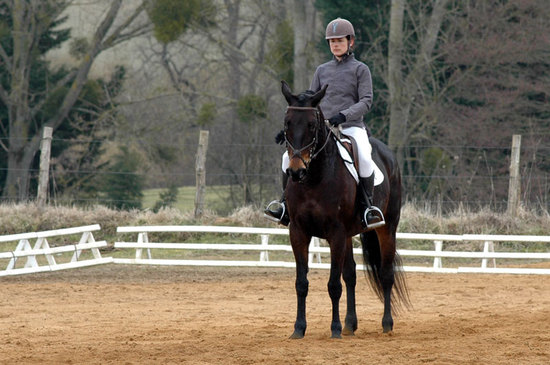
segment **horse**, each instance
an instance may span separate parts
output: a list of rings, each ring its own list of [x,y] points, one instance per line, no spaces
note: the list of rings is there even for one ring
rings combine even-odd
[[[331,338],[340,338],[344,335],[353,336],[357,328],[357,318],[355,306],[356,264],[353,256],[352,237],[360,234],[367,279],[384,306],[382,321],[383,333],[393,331],[392,302],[394,311],[403,304],[409,305],[408,292],[403,272],[396,269],[402,264],[396,250],[396,231],[400,217],[401,199],[401,176],[397,161],[389,148],[376,138],[370,137],[373,159],[384,175],[383,183],[375,187],[373,200],[386,217],[384,226],[368,229],[363,228],[356,206],[357,183],[347,169],[338,151],[338,142],[318,106],[326,91],[328,84],[317,92],[305,92],[295,96],[286,82],[282,80],[282,92],[288,104],[284,120],[284,138],[290,162],[287,172],[290,178],[285,190],[287,208],[290,216],[289,234],[296,265],[296,278],[297,312],[292,339],[304,338],[306,328],[306,299],[308,292],[308,247],[312,236],[326,239],[330,247],[331,264],[328,285],[328,291],[332,304]],[[340,321],[339,302],[343,291],[341,276],[346,284],[347,306],[344,329]]]

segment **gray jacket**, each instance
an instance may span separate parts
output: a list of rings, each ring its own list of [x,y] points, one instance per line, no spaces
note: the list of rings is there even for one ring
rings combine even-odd
[[[373,97],[371,73],[367,65],[355,59],[353,54],[344,57],[340,62],[336,58],[317,67],[310,86],[310,89],[316,92],[321,89],[324,85],[329,85],[325,95],[320,104],[321,109],[324,115],[327,119],[341,112],[346,118],[346,122],[342,124],[343,128],[354,126],[360,127],[364,127],[363,117],[371,108]]]

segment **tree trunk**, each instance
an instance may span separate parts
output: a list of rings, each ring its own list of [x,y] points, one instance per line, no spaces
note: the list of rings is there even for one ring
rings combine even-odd
[[[29,9],[30,5],[23,2],[15,2],[12,9],[13,29],[13,53],[10,73],[11,77],[10,91],[8,103],[9,131],[8,170],[3,195],[4,199],[17,201],[26,199],[26,194],[28,190],[30,177],[29,170],[30,164],[34,155],[32,146],[27,146],[29,135],[29,127],[31,123],[31,113],[28,98],[30,67],[35,37],[36,25],[32,18],[32,13]]]
[[[294,0],[293,29],[294,27],[294,46],[293,69],[293,85],[292,89],[297,92],[303,91],[309,88],[312,76],[312,70],[310,70],[311,57],[308,56],[309,45],[313,38],[317,36],[316,27],[316,12],[312,0]]]
[[[403,42],[403,25],[405,0],[392,0],[391,5],[388,56],[388,80],[390,111],[390,120],[388,145],[395,153],[400,166],[404,167],[404,146],[406,141],[409,112],[407,105],[404,79],[402,71],[402,64],[404,47]]]
[[[418,39],[417,53],[414,64],[407,68],[411,70],[407,76],[403,71],[403,65],[405,48],[404,43],[405,37],[403,33],[405,8],[406,0],[392,0],[391,5],[388,56],[388,85],[390,96],[390,123],[388,144],[395,153],[400,166],[404,167],[405,157],[405,147],[409,141],[409,137],[412,133],[409,126],[410,114],[414,97],[419,93],[430,70],[431,59],[446,11],[448,0],[434,0],[433,9],[426,24],[426,29],[415,29]],[[425,14],[418,14],[419,18]]]
[[[299,91],[306,90],[309,85],[309,79],[310,77],[307,73],[307,59],[306,55],[307,35],[308,34],[307,29],[306,1],[298,0],[294,0],[293,29],[294,27],[294,46],[293,69],[293,89]]]

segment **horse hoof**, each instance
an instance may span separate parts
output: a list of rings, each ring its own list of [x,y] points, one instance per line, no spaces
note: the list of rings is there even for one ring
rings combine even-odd
[[[384,326],[383,329],[383,333],[387,333],[391,334],[393,331],[393,326]]]
[[[304,334],[303,333],[295,332],[288,338],[291,339],[300,339],[304,338]]]
[[[342,339],[342,337],[341,333],[334,333],[333,331],[331,338],[336,339]]]
[[[347,336],[354,336],[354,330],[351,329],[347,327],[345,327],[342,332],[342,335]]]

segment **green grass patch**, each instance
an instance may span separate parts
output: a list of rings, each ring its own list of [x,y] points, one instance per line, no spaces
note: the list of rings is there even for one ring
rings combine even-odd
[[[208,186],[206,189],[205,204],[205,208],[214,211],[222,211],[228,207],[226,203],[230,196],[229,186],[221,186]],[[171,207],[184,212],[194,211],[195,205],[196,190],[195,186],[178,187],[177,201]],[[160,194],[167,189],[147,189],[143,191],[143,196],[142,207],[145,209],[151,209],[155,206],[156,202],[160,200]]]

